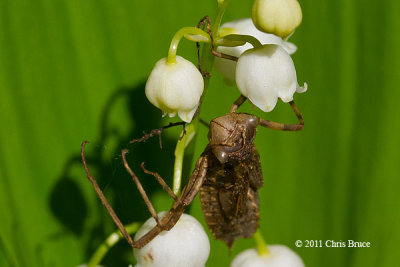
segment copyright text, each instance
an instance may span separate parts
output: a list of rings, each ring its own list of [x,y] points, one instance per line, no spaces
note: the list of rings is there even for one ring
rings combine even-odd
[[[295,243],[296,247],[304,247],[319,248],[323,247],[334,248],[367,248],[371,247],[371,242],[365,241],[361,241],[349,240],[345,241],[339,240],[341,241],[329,240],[297,240]]]

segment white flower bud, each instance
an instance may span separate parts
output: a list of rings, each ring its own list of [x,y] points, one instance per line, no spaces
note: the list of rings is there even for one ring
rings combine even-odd
[[[200,223],[193,217],[187,214],[183,214],[174,227],[169,231],[163,231],[147,245],[140,249],[134,249],[134,254],[137,261],[136,267],[204,267],[210,252],[210,245],[208,237]],[[155,219],[149,218],[138,231],[135,236],[135,240],[137,240],[156,225]],[[166,212],[161,212],[158,215],[161,219]]]
[[[305,266],[301,258],[293,251],[287,247],[282,245],[269,245],[267,246],[269,253],[265,255],[259,255],[256,249],[249,249],[242,252],[235,257],[230,266],[231,267],[303,267]]]
[[[275,35],[262,32],[257,29],[250,18],[246,18],[225,23],[220,27],[220,31],[223,35],[234,34],[249,35],[254,37],[259,40],[263,44],[274,44],[282,46],[289,54],[293,54],[297,49],[296,45],[292,43],[284,41],[279,37]],[[221,73],[224,77],[226,82],[229,84],[234,84],[235,78],[236,62],[234,61],[222,58],[215,58],[215,63],[214,65],[217,71]],[[244,52],[249,49],[253,47],[251,44],[247,43],[245,45],[232,47],[218,46],[217,51],[234,56],[238,57]]]
[[[264,32],[272,33],[281,37],[285,38],[291,34],[300,24],[302,20],[302,13],[300,5],[297,0],[255,0],[253,5],[252,12],[252,18],[255,25],[258,29]]]
[[[148,100],[154,105],[160,109],[171,117],[175,116],[177,112],[179,117],[186,122],[190,122],[199,104],[200,98],[204,89],[204,83],[202,75],[193,63],[179,56],[176,56],[176,63],[168,63],[166,58],[159,60],[155,65],[147,81],[145,90]]]
[[[304,84],[304,87],[300,87],[297,82],[296,72],[293,61],[287,52],[279,46],[275,45],[265,45],[259,48],[255,48],[248,50],[241,55],[237,63],[236,72],[236,83],[241,93],[245,96],[255,105],[262,110],[266,112],[272,111],[277,102],[278,96],[285,102],[293,101],[293,94],[296,92],[305,92],[308,84]]]

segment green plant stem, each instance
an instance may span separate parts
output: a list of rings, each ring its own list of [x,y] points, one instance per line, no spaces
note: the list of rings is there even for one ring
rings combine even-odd
[[[98,266],[105,255],[109,250],[112,247],[120,240],[123,238],[123,237],[119,230],[106,237],[108,238],[100,245],[92,256],[87,265],[89,267],[94,267]],[[125,228],[128,234],[132,234],[136,232],[141,224],[135,222],[126,226]]]
[[[203,49],[202,53],[201,60],[203,71],[209,72],[210,73],[212,69],[215,57],[211,52],[212,47],[212,43],[205,43]],[[218,34],[218,30],[222,20],[223,15],[230,1],[231,0],[225,0],[223,1],[218,1],[218,7],[216,16],[213,25],[211,26],[212,34],[214,40],[217,38]],[[204,81],[204,89],[203,93],[201,97],[201,102],[202,102],[205,96],[207,91],[210,78],[205,76]],[[193,123],[198,123],[198,118],[197,120]]]
[[[256,243],[257,249],[259,255],[268,255],[269,253],[268,248],[267,250],[267,245],[259,229],[258,229],[254,235],[253,237]]]
[[[249,43],[255,48],[263,47],[260,41],[254,37],[249,35],[231,34],[229,34],[218,40],[220,42],[224,42],[224,41],[233,43],[231,46],[235,46],[234,43],[239,43],[237,44],[239,45],[243,45],[240,43]],[[230,46],[229,44],[223,44],[225,45]]]
[[[176,63],[176,56],[177,50],[179,43],[183,37],[187,37],[188,39],[193,40],[193,38],[188,38],[191,36],[195,37],[196,35],[203,38],[197,39],[194,41],[201,41],[206,42],[210,40],[210,38],[208,34],[202,30],[198,28],[194,27],[184,27],[177,31],[171,41],[170,47],[168,53],[167,63],[170,64]]]
[[[183,161],[185,149],[189,144],[195,135],[196,133],[196,127],[198,126],[192,123],[186,126],[186,133],[184,137],[180,140],[177,142],[175,150],[175,157],[174,172],[173,187],[173,191],[175,195],[179,195],[180,194],[180,190],[182,178],[182,173]]]
[[[187,132],[182,140],[178,140],[175,151],[174,175],[173,184],[173,191],[177,196],[180,191],[182,176],[183,161],[185,149],[190,142],[195,136],[199,121],[199,115],[192,122],[192,123],[188,125],[186,130]],[[211,52],[212,44],[208,42],[204,44],[202,55],[200,61],[202,62],[203,70],[210,73],[214,62],[214,57]],[[211,26],[213,38],[217,36],[218,29],[220,25],[223,15],[228,4],[230,0],[226,0],[224,1],[218,1],[218,8],[215,20],[213,25]],[[178,44],[177,40],[189,32],[183,32],[183,28],[175,34],[176,38],[174,37],[170,47],[177,46]],[[204,90],[200,102],[201,104],[204,97],[208,87],[209,82],[209,78],[205,76],[204,81]],[[175,50],[175,54],[176,56],[176,49]],[[171,56],[174,56],[172,53]]]

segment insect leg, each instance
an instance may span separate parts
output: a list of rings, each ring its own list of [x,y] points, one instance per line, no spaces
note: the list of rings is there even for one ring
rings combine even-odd
[[[200,28],[200,26],[203,26],[203,30],[205,25],[206,30],[209,35],[211,40],[211,44],[212,54],[217,57],[228,59],[234,61],[238,61],[238,57],[222,53],[215,50],[214,38],[212,34],[211,28],[211,24],[210,20],[208,16],[206,16],[202,18],[197,26],[197,28]],[[199,57],[199,46],[197,42],[198,59]],[[201,71],[203,75],[206,75],[206,77],[210,77],[208,76],[209,74],[208,73],[204,73]],[[200,70],[201,70],[201,66],[199,65],[200,66]]]
[[[167,125],[157,129],[153,129],[150,133],[146,134],[147,133],[143,132],[143,137],[136,139],[131,140],[130,143],[143,142],[148,141],[146,140],[156,135],[160,136],[159,137],[160,148],[162,148],[162,144],[161,135],[162,131],[168,128],[169,128],[180,125],[186,126],[186,122],[177,122],[175,123],[170,123]]]
[[[217,57],[226,59],[231,60],[236,62],[238,61],[238,57],[223,53],[219,52],[215,50],[214,49],[214,44],[212,47],[212,54]]]
[[[136,185],[151,214],[154,218],[159,226],[163,227],[162,226],[156,212],[147,195],[145,191],[138,178],[132,170],[128,164],[126,160],[126,156],[125,156],[128,151],[127,149],[123,149],[121,153],[122,153],[122,157],[123,163],[127,172],[131,175],[132,179]]]
[[[207,159],[205,155],[199,158],[196,164],[196,167],[188,183],[183,190],[182,194],[174,204],[172,208],[163,216],[161,220],[162,228],[158,225],[157,225],[147,233],[141,237],[141,238],[134,242],[134,244],[138,249],[144,246],[156,237],[160,233],[164,230],[168,230],[172,229],[181,216],[185,209],[193,200],[199,190],[205,179],[207,170]]]
[[[196,46],[198,62],[198,68],[203,77],[211,77],[211,74],[206,71],[203,71],[201,64],[200,57],[200,43],[198,42],[196,42]],[[210,30],[210,26],[211,24],[210,19],[208,16],[204,16],[199,22],[196,27],[198,28],[202,27],[203,31],[206,26],[207,28],[208,33]]]
[[[166,191],[176,202],[178,198],[177,197],[173,192],[169,186],[168,186],[164,180],[158,173],[152,172],[146,169],[144,165],[144,162],[142,162],[141,165],[142,170],[147,174],[154,176],[159,184],[161,185],[165,192]]]
[[[207,156],[204,155],[200,157],[196,163],[195,170],[194,170],[188,183],[183,190],[182,195],[182,199],[183,205],[187,206],[191,203],[198,192],[204,181],[205,180],[208,168],[208,160]]]
[[[238,99],[236,99],[234,103],[232,105],[229,112],[231,113],[235,113],[237,110],[247,99],[245,96],[241,95],[240,95]]]
[[[86,160],[84,153],[85,146],[88,141],[84,141],[81,146],[81,154],[82,162],[84,166],[86,174],[88,179],[91,183],[100,199],[102,203],[106,208],[110,215],[124,237],[131,246],[131,247],[135,247],[135,245],[132,239],[126,230],[111,206],[108,202],[102,191],[99,187],[97,183],[94,179],[90,173]]]
[[[269,128],[277,130],[286,131],[299,131],[303,129],[304,125],[304,121],[302,116],[299,110],[295,104],[294,101],[290,101],[291,108],[292,108],[296,115],[300,123],[296,124],[285,124],[271,121],[263,119],[260,118],[259,126],[260,125]]]

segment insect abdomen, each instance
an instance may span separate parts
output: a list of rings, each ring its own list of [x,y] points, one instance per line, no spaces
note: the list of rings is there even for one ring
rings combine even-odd
[[[231,163],[221,164],[217,161],[211,160],[212,163],[209,167],[207,174],[206,180],[200,191],[200,198],[205,219],[208,226],[214,237],[221,240],[231,247],[236,239],[240,237],[248,238],[252,236],[258,227],[259,213],[259,200],[257,190],[250,182],[249,175],[248,163],[244,162],[238,162],[232,165]]]

